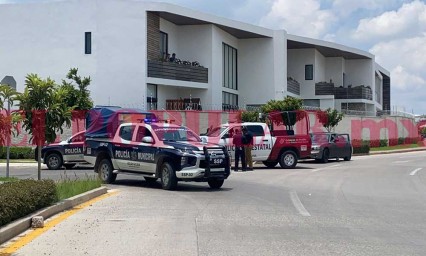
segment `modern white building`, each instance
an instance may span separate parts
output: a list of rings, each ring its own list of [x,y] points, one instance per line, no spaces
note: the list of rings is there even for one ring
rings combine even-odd
[[[0,48],[0,76],[13,75],[18,83],[18,92],[23,90],[26,73],[36,73],[43,77],[49,76],[60,83],[70,68],[77,67],[82,75],[92,77],[91,95],[97,105],[116,105],[149,109],[190,109],[216,110],[242,108],[261,105],[272,99],[281,99],[288,95],[304,99],[306,106],[342,109],[374,113],[379,110],[390,110],[390,73],[375,63],[375,57],[367,52],[328,42],[291,35],[282,30],[272,30],[202,13],[170,4],[125,0],[71,0],[59,2],[9,4],[0,5],[0,14],[2,18]],[[184,63],[170,62],[166,54],[173,54]]]

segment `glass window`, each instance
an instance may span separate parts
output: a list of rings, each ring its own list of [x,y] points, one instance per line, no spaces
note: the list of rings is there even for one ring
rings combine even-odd
[[[91,36],[91,32],[85,32],[85,54],[91,54],[92,51],[91,47],[92,48]]]
[[[224,87],[236,90],[238,89],[237,83],[238,83],[237,61],[238,56],[237,53],[237,49],[230,46],[224,43],[223,44],[223,87]]]
[[[141,126],[138,129],[138,131],[136,137],[136,142],[142,142],[142,139],[145,137],[152,137],[152,136],[151,132],[145,127]]]
[[[305,65],[305,80],[313,80],[314,74],[313,65],[311,64],[309,65]]]
[[[265,134],[264,135],[264,130],[262,126],[258,125],[249,125],[251,126],[247,126],[247,129],[251,132],[253,136],[264,136]]]
[[[71,142],[84,142],[85,140],[85,132],[81,132],[79,133],[78,133],[71,138]]]
[[[238,106],[238,96],[239,95],[230,93],[226,92],[223,92],[223,104],[225,105]]]
[[[130,141],[132,140],[132,137],[135,126],[125,126],[121,127],[119,135],[120,137],[121,138],[125,140]]]
[[[168,34],[164,32],[160,31],[160,55],[164,58],[166,58],[168,53]]]
[[[148,110],[156,110],[157,108],[157,100],[158,102],[157,95],[157,85],[153,84],[148,84],[147,87],[147,104]]]

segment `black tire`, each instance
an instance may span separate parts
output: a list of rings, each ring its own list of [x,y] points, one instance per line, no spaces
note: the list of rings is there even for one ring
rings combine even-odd
[[[48,155],[46,159],[46,164],[48,168],[48,169],[53,170],[58,170],[62,167],[62,163],[63,163],[61,155],[57,153],[52,153]]]
[[[344,161],[350,161],[351,159],[352,154],[348,155],[350,156],[344,157]]]
[[[103,182],[107,184],[111,184],[111,183],[115,182],[117,176],[118,175],[113,173],[113,168],[112,164],[110,160],[106,158],[105,158],[101,160],[98,167],[98,175],[99,177],[102,181]]]
[[[327,148],[323,150],[323,151],[322,160],[321,158],[322,163],[328,163],[330,154],[329,152],[329,148],[328,150]]]
[[[296,167],[297,163],[297,156],[294,152],[294,151],[293,151],[290,150],[286,151],[281,155],[279,163],[282,168],[287,169],[293,169]]]
[[[77,164],[63,164],[66,169],[71,169]]]
[[[273,162],[268,161],[264,161],[262,162],[266,167],[270,168],[274,168],[278,163],[277,161],[271,161]]]
[[[144,177],[145,181],[148,183],[155,183],[157,180],[157,178],[148,177]]]
[[[168,163],[164,163],[161,167],[161,180],[162,188],[165,190],[172,190],[176,189],[177,185],[177,180],[174,168]]]
[[[224,180],[211,179],[207,181],[209,182],[208,183],[211,189],[220,189],[224,183]]]

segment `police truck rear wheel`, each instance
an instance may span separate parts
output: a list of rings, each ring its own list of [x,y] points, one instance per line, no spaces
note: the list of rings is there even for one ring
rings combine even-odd
[[[266,167],[270,168],[274,168],[278,163],[279,162],[273,161],[263,161],[263,163]]]
[[[53,153],[49,154],[46,160],[46,164],[49,169],[52,170],[57,170],[61,168],[62,164],[62,159],[60,155],[56,153]]]
[[[220,180],[212,179],[208,181],[208,183],[211,189],[220,189],[224,183],[224,180]]]
[[[294,169],[297,164],[297,158],[296,154],[292,151],[286,151],[281,155],[280,162],[279,162],[281,167],[285,169]]]
[[[113,183],[116,179],[117,174],[114,174],[113,171],[113,167],[111,161],[108,159],[102,159],[100,163],[98,169],[98,173],[99,177],[103,182],[108,184]]]
[[[177,180],[174,169],[173,168],[169,163],[164,163],[161,168],[161,178],[162,188],[166,190],[174,190],[177,186]]]

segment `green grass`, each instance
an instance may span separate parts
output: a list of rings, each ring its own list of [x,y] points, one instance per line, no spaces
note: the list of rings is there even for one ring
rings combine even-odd
[[[16,181],[19,179],[12,177],[8,177],[10,178],[4,177],[0,177],[0,182],[5,182]]]
[[[416,148],[421,147],[417,144],[408,144],[406,145],[389,146],[387,147],[371,148],[370,151],[385,151],[394,150],[403,149]]]
[[[35,160],[29,159],[10,159],[10,163],[38,163]],[[6,159],[0,159],[0,163],[6,163]]]
[[[76,195],[81,194],[94,189],[97,188],[101,187],[102,183],[97,177],[93,176],[91,176],[91,177],[87,175],[85,179],[79,179],[76,177],[73,179],[67,176],[63,177],[61,180],[56,183],[58,198],[60,200],[66,199],[72,197]]]

